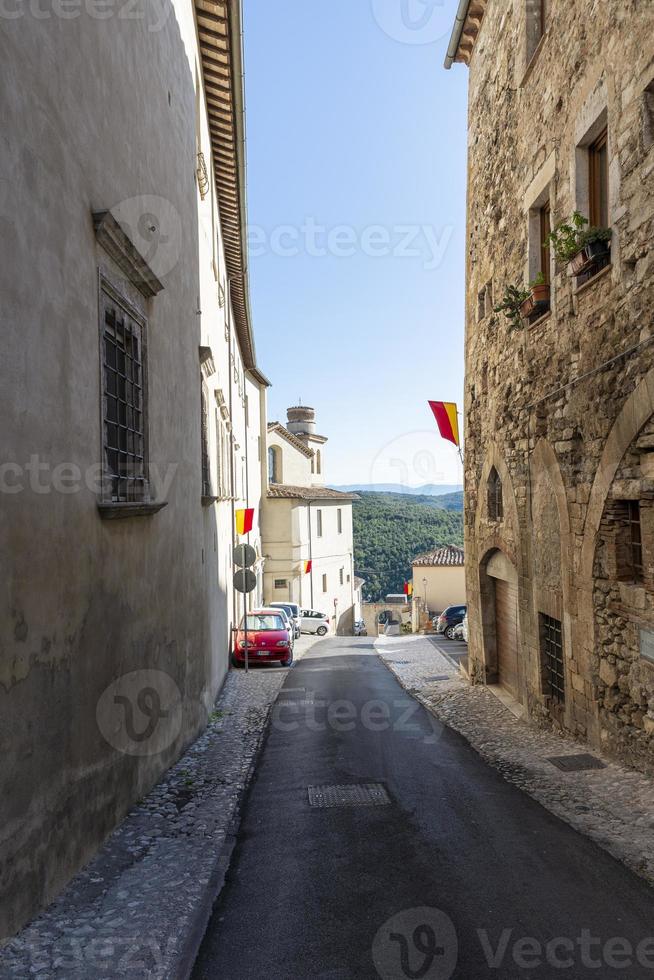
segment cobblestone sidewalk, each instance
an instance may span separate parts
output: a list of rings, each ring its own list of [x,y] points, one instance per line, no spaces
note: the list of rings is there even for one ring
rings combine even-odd
[[[44,980],[137,980],[183,980],[191,968],[215,898],[227,870],[238,819],[239,804],[252,773],[272,705],[289,671],[277,668],[230,672],[215,707],[209,727],[139,806],[134,808],[92,861],[75,878],[55,902],[0,951],[0,979],[9,980],[35,977]],[[298,658],[314,644],[314,638],[302,638]]]
[[[506,779],[516,784],[552,812],[586,835],[654,885],[654,779],[614,763],[594,752],[606,765],[606,769],[569,773],[561,772],[548,761],[548,757],[578,754],[589,750],[572,739],[542,731],[519,719],[488,689],[482,686],[472,687],[463,681],[451,661],[439,651],[432,641],[423,637],[380,638],[375,644],[378,654],[405,687],[441,721],[460,733],[484,759],[498,769]],[[435,681],[428,678],[446,675],[448,680]],[[440,643],[446,650],[448,640]]]

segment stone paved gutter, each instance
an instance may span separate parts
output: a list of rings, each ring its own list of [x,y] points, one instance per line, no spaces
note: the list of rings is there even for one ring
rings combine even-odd
[[[540,730],[519,719],[486,687],[471,687],[464,681],[450,660],[426,637],[381,637],[375,644],[378,654],[408,692],[427,707],[437,719],[462,734],[475,750],[509,780],[528,793],[549,810],[587,836],[649,882],[654,884],[654,779],[615,763],[593,751],[606,765],[606,769],[569,773],[560,771],[547,761],[547,757],[580,754],[589,748],[569,738]],[[435,682],[426,678],[447,675],[448,680]],[[447,640],[437,643],[447,651]]]
[[[72,881],[56,901],[0,951],[0,979],[13,980],[36,977],[45,980],[137,980],[185,980],[189,976],[216,897],[224,881],[238,829],[240,805],[255,767],[271,708],[289,671],[274,667],[229,673],[207,729],[140,805],[134,808],[92,861]],[[299,643],[298,659],[316,640],[304,636]]]

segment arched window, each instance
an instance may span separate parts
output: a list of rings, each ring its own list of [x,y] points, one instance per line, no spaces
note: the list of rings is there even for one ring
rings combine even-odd
[[[315,452],[312,456],[311,461],[311,473],[315,475]]]
[[[278,484],[282,482],[281,463],[281,452],[278,446],[270,446],[268,450],[268,478],[270,484]]]
[[[319,449],[316,453],[316,472],[317,474],[321,474],[321,452]]]
[[[495,467],[493,467],[488,478],[488,512],[490,520],[499,521],[503,520],[503,507],[502,484],[501,479]]]

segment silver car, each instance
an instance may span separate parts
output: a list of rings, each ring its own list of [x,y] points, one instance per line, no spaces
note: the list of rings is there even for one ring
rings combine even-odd
[[[294,638],[299,638],[302,630],[301,621],[301,610],[298,604],[290,602],[271,602],[268,607],[279,609],[285,612],[287,616],[293,625],[294,634]]]
[[[291,648],[292,650],[294,646],[295,636],[295,629],[292,621],[285,609],[277,605],[269,605],[271,606],[266,606],[263,612],[274,612],[280,616],[284,622],[284,628],[288,631]]]

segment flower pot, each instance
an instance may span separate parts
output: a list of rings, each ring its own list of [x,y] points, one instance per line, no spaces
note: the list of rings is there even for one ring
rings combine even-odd
[[[593,266],[598,264],[610,255],[610,241],[600,240],[595,240],[588,243],[570,260],[569,265],[572,276],[579,276]]]
[[[600,240],[595,240],[590,242],[586,245],[584,250],[588,257],[589,261],[595,263],[600,261],[607,257],[610,252],[610,241]]]
[[[569,262],[569,268],[572,276],[578,276],[582,274],[589,263],[588,257],[586,253],[586,249],[583,248],[575,254]]]
[[[531,294],[520,304],[520,316],[526,319],[533,314],[535,308],[535,304]]]
[[[531,298],[536,306],[541,306],[549,303],[550,299],[550,285],[546,283],[542,284],[538,284],[531,287]]]

